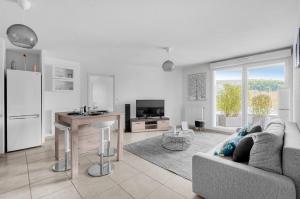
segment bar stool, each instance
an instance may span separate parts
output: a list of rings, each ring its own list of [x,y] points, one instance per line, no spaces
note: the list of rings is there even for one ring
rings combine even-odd
[[[112,171],[112,166],[110,160],[109,160],[105,162],[103,161],[105,153],[106,152],[110,151],[110,128],[114,123],[114,121],[99,121],[92,125],[95,127],[99,129],[100,129],[99,138],[99,150],[98,155],[100,152],[100,163],[95,164],[90,167],[89,166],[88,173],[89,175],[94,177],[98,177],[110,174]],[[108,134],[108,138],[109,139],[105,140],[105,130],[107,130]],[[105,147],[105,143],[107,143],[106,150]]]
[[[109,142],[110,144],[111,138],[110,131],[112,126],[114,122],[110,125],[111,126],[100,128],[102,129],[101,134],[102,132],[102,140],[100,140],[100,145],[98,153],[98,154],[100,157],[103,152],[103,157],[110,157],[115,155],[117,151],[116,148],[110,147],[105,147],[105,143],[107,146]],[[100,127],[93,125],[97,128],[99,128]]]
[[[70,126],[64,125],[59,123],[55,123],[54,126],[60,130],[64,131],[64,146],[65,154],[64,160],[62,160],[53,165],[52,170],[56,172],[60,172],[70,170],[71,168],[70,154],[69,156],[70,150],[69,138],[70,130]]]

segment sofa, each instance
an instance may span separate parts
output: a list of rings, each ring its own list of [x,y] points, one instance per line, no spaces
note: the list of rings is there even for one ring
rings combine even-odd
[[[290,122],[285,122],[282,154],[282,171],[283,175],[253,167],[245,163],[240,163],[234,162],[231,158],[227,157],[226,158],[214,155],[213,150],[207,153],[203,153],[201,152],[194,155],[192,161],[192,182],[193,192],[207,199],[300,199],[300,132],[296,123]],[[229,138],[236,136],[235,134]]]

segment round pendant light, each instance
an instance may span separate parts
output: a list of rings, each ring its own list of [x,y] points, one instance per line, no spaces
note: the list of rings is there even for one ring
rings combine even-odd
[[[31,49],[37,44],[38,40],[38,38],[35,32],[29,27],[25,25],[21,24],[13,24],[15,25],[11,25],[7,30],[7,36],[9,40],[13,45],[24,48]]]
[[[174,70],[175,68],[175,64],[170,60],[166,60],[168,61],[165,61],[162,65],[163,70],[166,72],[170,72]]]
[[[166,60],[164,63],[163,61],[162,68],[165,72],[170,72],[174,70],[175,69],[175,65],[173,61],[169,60]],[[166,53],[167,51],[169,57],[170,57],[170,53],[171,49],[170,47],[165,47],[162,49],[166,50]]]

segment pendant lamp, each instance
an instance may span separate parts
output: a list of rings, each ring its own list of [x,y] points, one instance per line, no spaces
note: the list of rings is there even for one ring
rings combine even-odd
[[[162,69],[166,72],[171,72],[175,69],[175,65],[173,61],[169,60],[166,60],[162,65]],[[170,54],[171,48],[169,47],[165,47],[167,48],[164,48],[168,54]]]
[[[35,32],[29,27],[23,24],[14,24],[9,27],[8,28],[6,33],[7,33],[8,40],[14,45],[20,47],[24,48],[31,49],[37,44],[38,40],[38,38]],[[17,2],[21,8],[25,11],[25,10],[29,10],[31,6],[31,4],[29,0],[18,0]]]

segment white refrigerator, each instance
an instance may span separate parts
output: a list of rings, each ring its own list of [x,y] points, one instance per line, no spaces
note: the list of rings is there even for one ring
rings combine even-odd
[[[6,86],[7,90],[6,92],[7,112],[6,116],[7,122],[6,134],[7,142],[7,152],[19,150],[32,147],[40,146],[42,141],[41,124],[42,123],[41,116],[41,103],[42,99],[41,90],[41,73],[37,72],[24,71],[14,70],[7,70],[6,81],[7,82]]]

